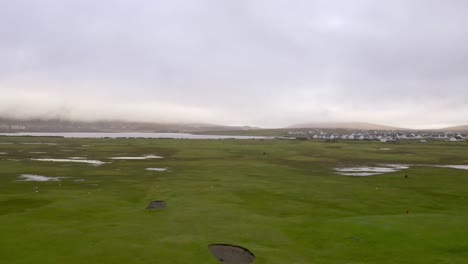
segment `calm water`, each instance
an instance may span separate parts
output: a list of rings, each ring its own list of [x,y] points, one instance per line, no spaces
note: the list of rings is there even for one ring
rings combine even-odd
[[[237,136],[215,135],[203,135],[183,133],[37,133],[31,132],[29,133],[0,133],[0,135],[13,136],[55,136],[69,138],[134,138],[160,138],[183,139],[272,139],[272,137],[252,136]]]

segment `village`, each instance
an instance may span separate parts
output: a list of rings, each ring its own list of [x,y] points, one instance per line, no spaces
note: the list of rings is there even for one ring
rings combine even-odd
[[[337,141],[342,140],[379,141],[383,143],[387,143],[396,142],[400,140],[409,140],[418,141],[421,143],[426,143],[432,140],[455,142],[465,142],[468,138],[468,133],[464,132],[429,131],[384,131],[378,130],[366,131],[338,130],[323,130],[319,129],[309,130],[303,130],[300,129],[296,130],[291,130],[287,132],[289,138],[308,140],[318,140]]]

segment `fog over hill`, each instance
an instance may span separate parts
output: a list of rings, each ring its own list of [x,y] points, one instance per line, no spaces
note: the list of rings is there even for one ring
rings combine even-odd
[[[243,135],[246,131],[261,130],[269,130],[264,128],[245,126],[230,126],[214,124],[194,123],[167,123],[126,121],[118,120],[83,121],[56,119],[24,119],[0,118],[0,133],[31,132],[168,132],[197,133],[210,132],[210,134],[218,132],[229,132],[236,135],[236,131],[242,131]],[[377,124],[362,122],[312,122],[310,123],[298,124],[282,128],[276,128],[287,131],[289,129],[336,129],[359,130],[412,130],[407,128],[401,128]],[[468,125],[462,126],[443,128],[437,130],[444,131],[468,131]]]
[[[446,131],[468,131],[468,125],[462,125],[464,126],[459,126],[449,127],[441,129],[441,130]]]
[[[204,131],[246,130],[251,129],[251,127],[225,126],[210,124],[195,124],[173,123],[140,122],[124,121],[90,121],[86,122],[82,121],[75,121],[55,119],[42,120],[40,119],[12,119],[0,118],[0,133],[29,132],[117,132],[146,132],[150,133],[155,132],[181,132],[190,133]]]
[[[335,129],[340,129],[338,128],[344,129],[367,130],[405,130],[405,128],[400,128],[388,126],[377,124],[361,122],[318,122],[316,123],[309,123],[299,124],[291,126],[291,128],[312,128]]]

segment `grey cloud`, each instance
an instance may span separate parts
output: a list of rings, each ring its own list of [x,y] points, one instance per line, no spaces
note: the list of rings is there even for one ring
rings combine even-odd
[[[293,122],[358,120],[418,127],[440,124],[464,124],[468,116],[466,85],[468,81],[468,20],[465,14],[468,2],[461,0],[372,1],[368,0],[340,1],[268,0],[217,1],[213,0],[185,1],[97,1],[21,0],[0,2],[0,91],[4,94],[0,99],[0,115],[43,116],[59,115],[71,118],[122,118],[158,121],[165,120],[277,126],[287,125]],[[24,102],[34,106],[29,109],[19,109]],[[35,98],[53,98],[40,104]]]

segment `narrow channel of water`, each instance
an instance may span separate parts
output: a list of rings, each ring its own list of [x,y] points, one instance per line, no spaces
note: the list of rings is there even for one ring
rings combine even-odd
[[[53,133],[31,132],[26,132],[22,133],[0,133],[0,135],[7,136],[39,136],[37,137],[45,136],[49,137],[50,136],[70,138],[159,138],[182,139],[273,139],[273,137],[255,136],[214,135],[188,134],[190,133]]]

